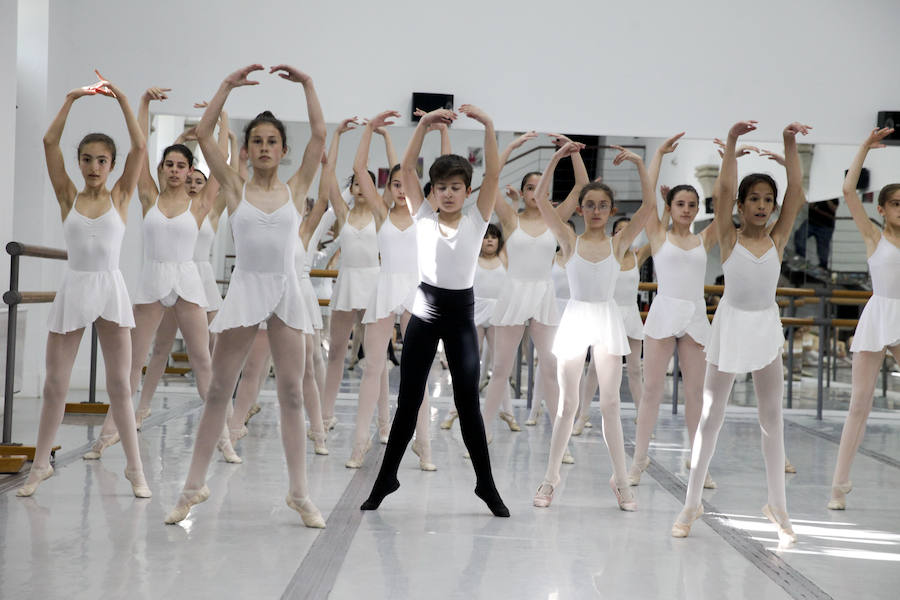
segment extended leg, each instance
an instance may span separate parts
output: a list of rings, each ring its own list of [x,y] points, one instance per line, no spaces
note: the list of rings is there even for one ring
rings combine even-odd
[[[635,446],[632,466],[630,470],[630,477],[632,484],[636,485],[640,478],[640,474],[646,467],[649,462],[648,451],[650,439],[656,424],[663,395],[667,365],[675,346],[675,338],[656,339],[648,336],[644,341],[644,385],[642,401],[638,411]]]
[[[358,319],[360,311],[331,311],[330,337],[325,389],[325,394],[322,400],[322,407],[323,419],[330,430],[336,422],[334,418],[334,408],[344,370],[344,362],[347,352],[347,346],[352,328]]]
[[[486,396],[484,410],[484,426],[486,431],[491,431],[494,419],[503,401],[504,395],[508,393],[508,381],[516,359],[516,349],[521,341],[524,330],[524,324],[515,326],[494,326],[494,362],[491,380],[486,389]]]
[[[168,363],[168,359],[177,333],[178,327],[173,308],[166,310],[154,337],[151,355],[147,365],[140,393],[140,400],[136,412],[136,424],[139,429],[143,419],[150,415],[152,398]]]

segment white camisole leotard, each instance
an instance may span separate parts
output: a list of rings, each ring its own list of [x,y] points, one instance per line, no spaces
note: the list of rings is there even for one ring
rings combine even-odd
[[[851,346],[851,352],[867,351],[872,352],[880,352],[885,348],[900,345],[900,249],[882,235],[876,248],[868,260],[869,270],[872,283],[873,292],[860,317]]]
[[[501,261],[493,270],[482,267],[480,263],[476,266],[473,289],[475,299],[474,312],[474,320],[477,327],[490,327],[490,320],[495,309],[496,303],[507,281],[506,270]]]
[[[588,348],[594,347],[609,354],[623,356],[630,353],[623,319],[614,297],[615,283],[620,271],[620,265],[613,255],[612,240],[610,239],[610,255],[598,262],[588,261],[579,254],[580,236],[576,241],[574,253],[565,265],[571,297],[568,301],[557,331],[552,348],[553,354],[561,359],[570,359],[585,355]]]
[[[309,334],[314,331],[310,312],[301,291],[295,266],[295,249],[299,241],[299,216],[288,189],[288,202],[268,214],[246,200],[246,183],[238,207],[229,217],[236,253],[236,262],[222,306],[210,325],[210,331],[217,333],[227,329],[253,326],[264,322],[274,315],[293,328]]]
[[[725,373],[747,373],[766,367],[780,356],[784,342],[783,330],[775,295],[781,267],[777,250],[774,244],[760,257],[756,257],[737,240],[727,260],[722,264],[725,280],[725,292],[717,307],[706,349],[707,361]]]
[[[551,272],[553,266],[557,243],[554,235],[548,228],[538,236],[532,236],[523,231],[520,223],[506,241],[508,261],[507,272],[507,284],[497,303],[491,323],[496,326],[510,326],[523,324],[532,319],[544,324],[554,326],[559,323],[559,315]]]
[[[634,266],[628,270],[620,270],[615,287],[614,298],[622,314],[625,325],[627,337],[631,339],[638,339],[642,340],[644,336],[643,325],[637,303],[638,286],[640,282],[640,275],[637,260],[637,255],[632,251],[635,261]]]
[[[216,233],[213,228],[207,216],[200,228],[195,246],[193,259],[196,265],[202,281],[207,301],[206,312],[216,311],[221,307],[222,299],[220,289],[216,281],[213,268],[210,261],[211,253]]]
[[[378,246],[381,264],[376,286],[363,317],[362,323],[372,323],[391,315],[401,315],[404,311],[412,310],[418,279],[416,228],[415,222],[402,231],[395,225],[388,214],[377,234]]]
[[[358,309],[366,309],[377,285],[379,269],[377,235],[374,217],[360,230],[349,224],[349,213],[347,219],[341,229],[338,238],[341,253],[338,277],[334,285],[330,302],[330,310],[348,311]]]
[[[643,330],[645,335],[657,339],[664,339],[670,337],[681,337],[686,334],[702,345],[706,345],[710,329],[704,297],[704,286],[707,258],[706,250],[701,237],[699,245],[689,250],[684,250],[670,242],[666,232],[666,238],[660,250],[652,257],[658,283],[658,290],[652,301]]]
[[[193,256],[200,229],[191,210],[192,200],[186,210],[171,218],[166,217],[158,208],[159,196],[144,217],[142,225],[144,256],[141,278],[135,298],[135,304],[147,304],[159,301],[165,307],[173,306],[179,297],[203,307],[207,306],[206,292]]]
[[[51,332],[63,334],[86,327],[99,318],[116,323],[123,327],[133,328],[135,324],[130,300],[124,279],[119,269],[120,250],[126,226],[111,200],[109,210],[94,219],[83,216],[77,209],[77,197],[63,224],[63,230],[68,256],[64,277],[49,311],[48,326]]]

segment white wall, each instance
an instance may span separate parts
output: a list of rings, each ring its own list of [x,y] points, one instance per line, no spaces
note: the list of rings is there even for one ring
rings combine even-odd
[[[132,2],[19,0],[19,18],[36,27],[22,43],[29,49],[22,57],[41,63],[35,71],[18,71],[19,107],[28,107],[29,115],[16,117],[15,236],[32,243],[60,246],[62,230],[39,152],[41,135],[69,89],[92,82],[95,67],[126,90],[134,108],[143,89],[156,84],[174,88],[166,110],[174,114],[196,114],[191,103],[211,97],[227,72],[250,62],[295,64],[313,75],[328,122],[394,107],[408,116],[412,91],[454,92],[457,104],[474,101],[494,116],[498,130],[559,130],[589,134],[661,137],[682,129],[695,138],[719,137],[736,118],[759,119],[758,139],[778,139],[783,124],[798,118],[816,127],[809,141],[856,143],[871,126],[877,110],[897,108],[894,80],[886,76],[900,47],[900,37],[893,32],[900,8],[894,0],[874,0],[852,8],[837,0],[784,2],[761,0],[751,7],[692,0],[677,3],[547,2],[524,0],[514,7],[506,3],[465,2],[451,5],[396,2],[288,3],[264,0],[249,4],[240,0]],[[307,120],[301,87],[260,73],[261,86],[236,90],[226,106],[233,117],[250,117],[266,107],[287,120]],[[89,131],[107,131],[123,148],[128,140],[119,110],[110,98],[85,98],[74,106],[61,144],[67,157],[73,154],[79,138]],[[139,205],[133,200],[121,267],[132,284],[139,264]],[[44,332],[32,326],[27,352],[32,373],[41,376]],[[58,264],[35,268],[36,289],[53,289],[59,281]],[[77,365],[75,385],[86,362],[82,355]],[[46,313],[42,307],[31,322],[42,323]]]
[[[9,261],[5,251],[5,246],[13,237],[14,186],[16,130],[16,101],[17,79],[16,73],[17,15],[17,0],[0,0],[0,79],[6,83],[0,88],[0,131],[8,131],[7,135],[0,137],[0,216],[0,272],[0,286],[5,292],[9,279]]]

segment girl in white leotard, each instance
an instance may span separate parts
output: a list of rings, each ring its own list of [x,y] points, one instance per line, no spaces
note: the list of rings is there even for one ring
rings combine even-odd
[[[46,378],[34,460],[25,484],[16,493],[20,496],[31,496],[41,482],[53,474],[50,457],[53,442],[64,415],[66,397],[72,368],[85,327],[95,324],[106,369],[106,383],[110,404],[109,412],[122,431],[122,440],[127,462],[125,473],[136,497],[150,497],[151,493],[144,476],[130,400],[129,375],[131,351],[130,329],[135,326],[125,282],[119,270],[119,257],[130,198],[135,188],[146,152],[145,138],[122,91],[110,82],[102,80],[95,85],[71,91],[43,138],[48,171],[60,208],[68,257],[65,275],[50,310],[46,358]],[[80,193],[68,176],[59,143],[72,104],[81,97],[100,93],[116,98],[124,115],[131,142],[123,173],[110,191],[106,189],[107,178],[115,163],[116,151],[114,141],[103,133],[88,134],[79,144],[76,157],[86,185]]]
[[[615,237],[607,236],[605,231],[608,218],[614,211],[612,192],[604,183],[591,183],[583,187],[578,198],[579,211],[585,218],[585,233],[578,237],[556,213],[549,201],[550,180],[560,159],[578,152],[577,144],[568,143],[554,155],[541,179],[535,196],[542,216],[559,240],[571,294],[553,344],[553,352],[558,362],[558,378],[562,406],[554,423],[546,474],[532,501],[535,507],[548,507],[560,479],[559,469],[579,405],[579,391],[587,350],[591,347],[593,363],[600,379],[600,404],[603,415],[603,432],[613,468],[610,484],[621,510],[636,511],[636,503],[627,482],[624,441],[619,413],[619,386],[621,379],[621,357],[629,352],[624,322],[614,298],[614,285],[620,271],[620,263],[654,207],[653,185],[639,155],[613,145],[621,152],[614,160],[615,166],[627,161],[636,164],[641,179],[643,200],[641,207],[627,227]]]
[[[350,190],[354,200],[353,206],[349,207],[342,196],[331,198],[337,225],[337,242],[340,247],[340,259],[339,274],[334,286],[329,305],[330,316],[329,349],[326,374],[325,395],[322,401],[323,418],[326,429],[332,429],[337,423],[334,408],[344,370],[344,364],[351,332],[356,324],[360,322],[377,285],[379,270],[376,220],[366,198],[362,193],[359,180],[355,175],[351,179]],[[352,128],[353,121],[348,121],[346,125],[338,129],[338,137],[333,138],[329,154],[333,154],[336,162],[339,148],[339,136]],[[367,170],[366,176],[375,184],[375,175]]]
[[[884,220],[884,229],[880,230],[869,218],[858,195],[856,184],[869,149],[884,147],[882,141],[893,129],[874,130],[862,145],[848,171],[843,188],[844,197],[853,218],[865,241],[873,293],[867,303],[859,320],[851,348],[853,353],[851,402],[842,434],[828,508],[838,510],[846,508],[846,495],[852,487],[849,477],[853,459],[865,432],[865,424],[872,405],[876,380],[887,349],[900,364],[900,183],[889,184],[880,190],[877,210]]]
[[[200,397],[205,399],[211,376],[208,323],[205,309],[207,302],[202,280],[193,258],[195,244],[203,221],[211,208],[211,199],[201,195],[194,199],[187,193],[186,180],[193,168],[193,154],[185,145],[175,144],[163,150],[161,172],[166,181],[160,192],[150,173],[149,164],[145,165],[138,183],[138,195],[142,205],[144,218],[142,226],[144,254],[142,273],[134,304],[135,328],[132,332],[132,351],[131,388],[133,396],[137,390],[143,365],[166,308],[173,307],[178,326],[182,333]],[[98,441],[83,458],[98,459],[104,448],[117,440],[114,422],[107,417]],[[138,118],[146,134],[149,129],[149,104],[152,99],[165,100],[167,89],[151,88],[143,94]],[[228,462],[240,462],[228,440],[227,429],[223,427],[219,446]]]
[[[310,76],[288,65],[275,65],[269,71],[304,87],[312,134],[297,172],[284,184],[277,177],[278,166],[288,147],[283,124],[267,111],[257,116],[246,128],[244,144],[254,171],[248,182],[230,168],[211,136],[216,118],[232,88],[255,84],[246,77],[263,66],[251,65],[228,75],[210,102],[197,128],[198,141],[212,172],[222,186],[234,238],[237,260],[224,303],[209,329],[219,335],[213,354],[213,376],[198,428],[190,467],[179,501],[166,518],[167,524],[184,520],[192,506],[207,499],[206,474],[219,435],[225,424],[227,407],[243,364],[261,322],[265,322],[277,376],[281,431],[289,482],[286,504],[299,513],[306,527],[323,528],[326,523],[308,495],[301,382],[305,359],[304,332],[312,332],[312,322],[297,279],[294,264],[300,213],[325,147],[326,125]]]
[[[639,407],[643,391],[642,362],[643,324],[637,302],[638,286],[640,282],[640,268],[649,256],[649,245],[644,244],[637,252],[630,250],[623,258],[615,286],[614,297],[624,320],[630,351],[625,358],[629,390],[636,409]],[[591,401],[599,386],[596,376],[596,370],[589,368],[581,390],[581,406],[572,432],[573,436],[581,435],[585,426],[589,426]],[[614,236],[624,229],[631,219],[627,217],[622,217],[615,220],[611,231]]]
[[[670,530],[674,537],[687,537],[693,522],[703,513],[701,494],[736,372],[751,372],[757,399],[768,488],[768,500],[761,512],[777,526],[781,546],[792,544],[796,539],[787,513],[784,476],[785,462],[782,409],[784,380],[781,353],[784,338],[775,294],[780,272],[781,254],[791,234],[793,223],[805,200],[802,185],[802,170],[796,139],[797,133],[806,134],[810,127],[797,123],[787,126],[783,133],[787,182],[783,208],[770,234],[766,225],[776,206],[776,184],[769,175],[752,174],[745,177],[737,190],[737,206],[743,224],[739,233],[730,218],[737,186],[736,142],[738,137],[756,129],[754,121],[735,123],[728,135],[717,187],[715,213],[721,216],[716,222],[725,279],[725,292],[717,308],[706,347],[707,367],[704,385],[702,414],[693,444],[691,460],[692,467],[684,507]]]
[[[556,413],[558,390],[556,382],[556,361],[551,351],[552,344],[559,318],[551,275],[557,239],[541,218],[533,195],[540,173],[529,173],[522,180],[522,194],[525,205],[524,211],[518,214],[500,197],[494,205],[502,227],[508,256],[508,275],[507,284],[497,303],[491,322],[495,329],[494,354],[494,371],[486,392],[484,418],[486,431],[490,432],[496,415],[507,391],[507,381],[513,369],[517,346],[520,342],[527,323],[536,350],[543,389],[541,391],[552,419]],[[589,181],[580,153],[572,156],[576,183],[566,200],[555,209],[565,223],[574,211],[579,191]],[[537,135],[530,133],[519,137],[509,145],[501,156],[502,166],[513,150]],[[554,134],[557,143],[567,143],[569,139]]]
[[[364,342],[366,366],[361,380],[354,441],[351,456],[345,464],[346,468],[360,468],[369,445],[369,430],[376,402],[382,399],[387,400],[387,382],[386,350],[398,316],[400,322],[401,336],[405,335],[419,281],[417,260],[416,227],[409,210],[399,175],[399,164],[394,153],[386,127],[392,123],[388,119],[399,116],[395,111],[386,111],[374,117],[365,125],[354,163],[354,175],[367,206],[371,207],[375,220],[381,264],[376,287],[371,295],[362,321],[365,327]],[[387,145],[391,168],[384,196],[379,195],[373,182],[367,176],[369,149],[373,133],[382,134]],[[412,450],[419,458],[419,466],[424,472],[437,470],[431,459],[431,447],[428,429],[430,411],[427,393],[419,410]],[[389,431],[389,420],[386,402],[379,404],[379,436],[386,444]],[[445,125],[442,132],[442,139],[447,138]]]
[[[221,213],[224,211],[224,202],[218,194],[219,185],[214,178],[210,179],[200,170],[194,169],[187,175],[186,190],[191,200],[200,199],[212,207],[201,225],[195,245],[193,259],[197,267],[204,289],[207,303],[206,310],[207,320],[212,321],[221,304],[221,295],[210,260],[211,253]],[[151,401],[167,365],[169,357],[178,329],[174,308],[169,306],[166,310],[154,337],[152,351],[145,371],[140,393],[140,399],[135,415],[137,429],[141,429],[142,421],[151,414]],[[219,144],[224,145],[230,136],[227,116],[223,110],[219,120]],[[192,138],[196,139],[192,129],[179,135],[174,143],[178,144]],[[214,335],[210,335],[209,346],[211,353],[214,343]],[[165,184],[161,167],[158,171],[158,179]]]

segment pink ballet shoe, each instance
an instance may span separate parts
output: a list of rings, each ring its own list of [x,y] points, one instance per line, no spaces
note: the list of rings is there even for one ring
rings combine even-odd
[[[217,448],[223,455],[226,462],[234,464],[241,464],[243,461],[241,457],[235,452],[230,439],[230,435],[225,431],[220,437],[217,443]]]
[[[586,425],[588,421],[588,417],[584,416],[579,416],[576,420],[572,432],[572,436],[578,436],[582,435]]]
[[[623,511],[632,512],[637,510],[637,503],[629,486],[620,487],[616,485],[615,479],[613,476],[609,482],[610,486],[616,497],[619,508]]]
[[[152,498],[152,493],[141,470],[132,470],[126,468],[124,472],[125,478],[131,483],[134,496],[138,498]]]
[[[135,418],[136,428],[139,432],[142,428],[142,421],[152,415],[151,407],[150,409],[149,407],[145,409],[138,409],[135,414]]]
[[[650,465],[650,458],[645,456],[643,460],[634,460],[628,473],[629,486],[638,486],[643,472]]]
[[[562,465],[563,463],[568,465],[575,464],[575,460],[573,456],[567,448],[561,460]]]
[[[338,419],[334,416],[323,419],[323,425],[326,432],[335,428],[338,423]]]
[[[306,527],[322,529],[326,527],[326,523],[321,513],[313,503],[308,496],[301,498],[295,498],[289,495],[286,498],[286,504],[292,509],[296,511],[300,514],[302,521]]]
[[[179,503],[166,517],[164,521],[167,524],[175,524],[185,519],[189,513],[192,506],[206,501],[210,495],[210,489],[205,485],[198,490],[185,490],[181,495],[179,499]]]
[[[422,471],[432,472],[437,470],[437,467],[425,457],[424,449],[418,439],[417,439],[412,442],[411,448],[413,452],[419,459],[419,464]]]
[[[702,504],[692,511],[688,511],[688,509],[683,509],[678,518],[672,526],[671,531],[671,536],[678,538],[685,538],[689,536],[694,521],[704,514],[704,510]]]
[[[111,446],[118,442],[120,439],[118,432],[106,435],[101,435],[93,444],[90,450],[83,455],[83,459],[88,460],[96,460],[101,458],[102,453],[106,448]]]
[[[448,430],[452,428],[454,421],[458,418],[458,414],[456,410],[451,410],[448,414],[446,419],[440,423],[440,428],[443,430]]]
[[[790,461],[786,456],[785,459],[785,473],[789,473],[792,474],[797,473],[797,469],[796,468]]]
[[[500,411],[498,415],[500,419],[506,423],[511,431],[516,432],[521,431],[521,428],[517,422],[513,414],[504,411]]]
[[[826,507],[831,510],[846,510],[846,495],[849,494],[852,489],[852,484],[849,480],[846,484],[841,484],[832,486],[832,493],[831,498]]]
[[[778,532],[779,544],[779,548],[786,548],[791,546],[796,543],[797,537],[792,528],[789,518],[787,514],[767,504],[762,508],[762,512],[772,523],[776,525]]]
[[[324,431],[322,432],[314,432],[310,430],[307,430],[307,438],[313,441],[314,449],[314,453],[317,455],[329,455],[329,452],[325,444],[327,437]]]
[[[39,485],[45,480],[53,475],[54,471],[53,467],[48,465],[45,469],[36,468],[35,466],[32,466],[25,484],[17,490],[16,495],[20,497],[29,497],[33,495]]]
[[[379,424],[379,440],[381,444],[387,444],[388,442],[390,431],[391,425],[389,422]]]
[[[717,485],[715,481],[711,478],[709,471],[707,471],[703,485],[703,489],[716,489]]]
[[[361,467],[365,459],[365,455],[371,447],[371,441],[367,440],[365,444],[361,446],[355,444],[350,458],[345,463],[345,468],[357,469]]]
[[[544,508],[549,507],[552,501],[554,491],[554,487],[550,484],[544,481],[539,487],[533,499],[533,506]]]
[[[252,417],[261,411],[261,407],[258,403],[254,403],[249,409],[244,423],[246,425]]]
[[[229,437],[232,447],[238,441],[247,435],[248,435],[249,431],[245,424],[237,428],[229,428]]]

